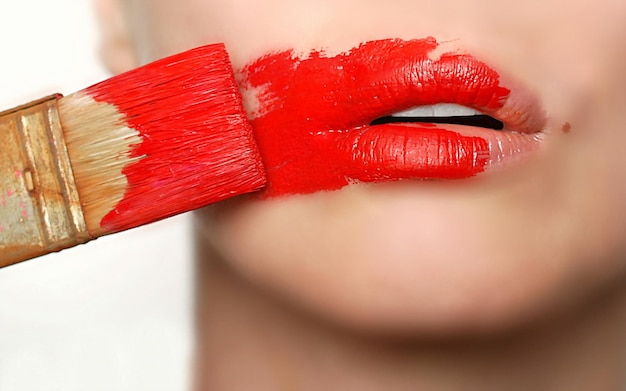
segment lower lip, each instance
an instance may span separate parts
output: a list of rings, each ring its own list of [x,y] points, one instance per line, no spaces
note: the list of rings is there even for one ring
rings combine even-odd
[[[296,57],[292,51],[265,56],[241,70],[243,94],[253,98],[257,109],[251,120],[268,175],[268,185],[262,194],[269,197],[294,194],[305,194],[326,190],[334,190],[356,182],[378,182],[411,179],[461,179],[471,177],[491,167],[506,164],[527,155],[540,145],[540,134],[502,132],[466,126],[413,123],[394,123],[382,125],[369,125],[362,121],[372,115],[387,115],[392,113],[377,113],[380,109],[377,95],[361,100],[359,96],[360,77],[372,78],[372,71],[367,65],[372,59],[356,50],[333,57],[327,57],[322,53],[314,52],[304,59]],[[497,73],[481,63],[494,80],[480,87],[485,99],[469,93],[473,102],[467,106],[480,107],[495,111],[509,109],[504,107],[510,91],[500,85]],[[434,40],[407,41],[412,45],[409,55],[414,59],[430,61],[427,56],[432,50]],[[465,98],[456,93],[454,99],[438,96],[425,96],[423,104],[432,104],[441,102],[458,103]],[[389,46],[406,41],[384,40],[367,43],[376,50],[385,50]],[[402,96],[382,97],[381,99],[393,99],[394,111],[405,109]],[[360,64],[366,67],[358,70],[343,68]],[[376,84],[376,74],[373,79],[364,83]],[[475,68],[476,60],[472,59]]]

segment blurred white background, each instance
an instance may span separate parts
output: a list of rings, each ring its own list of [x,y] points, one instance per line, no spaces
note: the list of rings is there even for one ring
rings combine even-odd
[[[0,270],[0,390],[17,391],[92,391],[99,390],[166,391],[186,390],[191,347],[191,273],[188,216],[182,216],[146,227],[99,239],[88,244]],[[0,5],[0,109],[5,109],[56,92],[69,94],[108,77],[98,58],[98,34],[91,1],[61,0],[4,0]]]

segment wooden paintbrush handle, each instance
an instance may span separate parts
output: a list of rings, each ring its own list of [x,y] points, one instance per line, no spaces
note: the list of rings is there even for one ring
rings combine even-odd
[[[87,230],[63,136],[57,105],[60,95],[56,95],[4,112],[0,114],[0,268],[41,255],[83,243],[92,239]]]

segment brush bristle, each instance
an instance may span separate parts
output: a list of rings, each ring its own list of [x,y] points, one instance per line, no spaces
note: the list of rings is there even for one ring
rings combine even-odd
[[[127,229],[210,204],[236,195],[258,190],[266,182],[262,164],[234,77],[230,61],[223,45],[215,43],[167,58],[115,77],[60,100],[59,109],[76,183],[90,233],[95,236]]]

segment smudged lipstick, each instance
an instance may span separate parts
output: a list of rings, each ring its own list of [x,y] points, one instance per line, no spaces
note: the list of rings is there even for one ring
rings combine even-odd
[[[448,53],[432,58],[438,44],[434,38],[407,41],[392,39],[367,42],[347,52],[331,56],[319,50],[300,57],[293,51],[285,51],[264,56],[240,70],[241,85],[246,95],[255,102],[251,119],[267,172],[269,181],[264,194],[268,196],[311,193],[322,190],[334,190],[354,182],[374,182],[407,179],[454,179],[467,178],[483,171],[488,167],[510,161],[536,148],[545,119],[535,100],[521,88],[504,86],[498,73],[483,62],[467,54]],[[435,124],[427,118],[410,114],[426,107],[437,107],[442,104],[452,104],[475,110],[501,131],[459,123]]]

